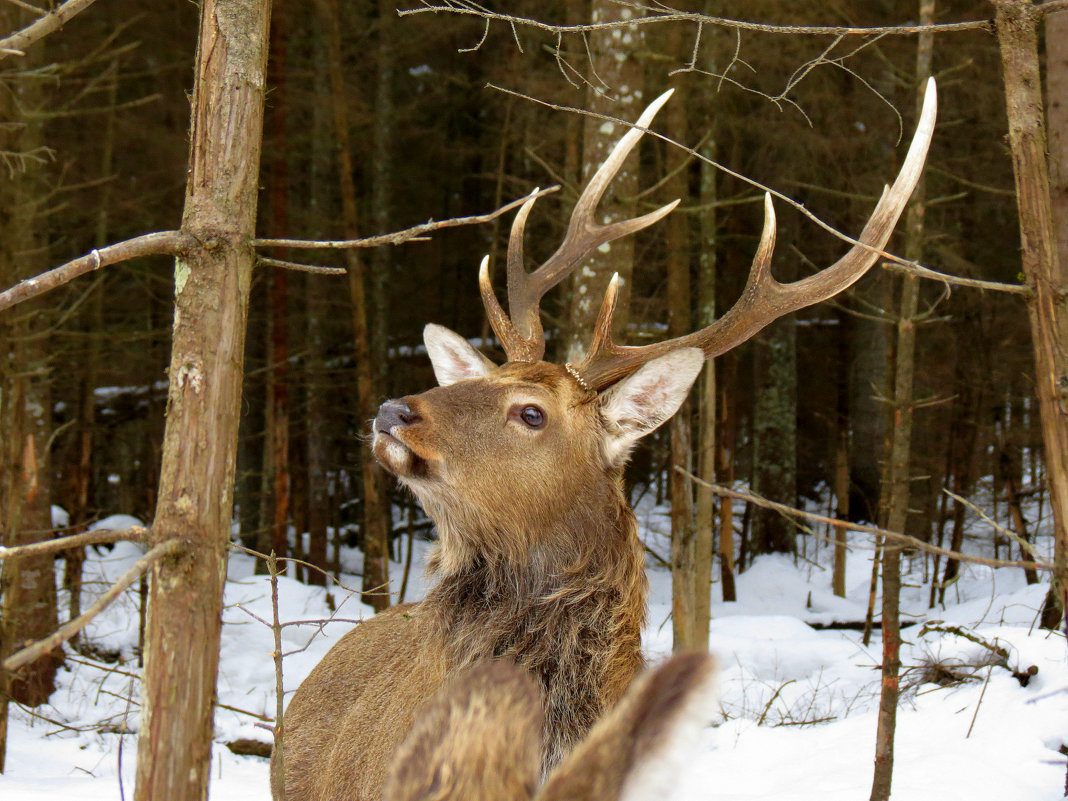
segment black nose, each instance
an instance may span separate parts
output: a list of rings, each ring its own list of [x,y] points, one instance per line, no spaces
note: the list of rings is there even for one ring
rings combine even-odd
[[[374,422],[375,431],[388,433],[394,426],[409,426],[420,419],[418,415],[412,411],[410,407],[402,401],[396,401],[390,400],[381,405]]]

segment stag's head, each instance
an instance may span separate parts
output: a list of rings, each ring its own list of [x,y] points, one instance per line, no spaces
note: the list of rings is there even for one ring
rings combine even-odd
[[[779,284],[769,270],[775,235],[775,218],[770,196],[766,196],[763,232],[745,289],[737,304],[711,326],[685,336],[642,347],[616,345],[611,338],[618,281],[610,282],[586,356],[575,365],[544,362],[545,340],[539,309],[541,297],[575,269],[593,249],[659,221],[675,207],[677,201],[641,217],[602,225],[595,222],[594,213],[609,183],[671,93],[665,93],[650,105],[593,176],[575,206],[563,243],[545,263],[529,273],[524,265],[522,234],[535,199],[532,194],[514,218],[508,249],[508,314],[501,306],[490,283],[488,260],[483,260],[479,277],[480,291],[490,323],[508,359],[498,367],[458,335],[438,325],[428,325],[423,335],[439,387],[384,404],[374,422],[374,454],[380,463],[413,490],[442,532],[442,544],[462,563],[473,548],[524,562],[562,531],[599,525],[583,515],[601,516],[622,504],[618,477],[635,443],[675,414],[705,361],[742,343],[778,317],[834,296],[856,282],[877,260],[919,178],[935,122],[934,82],[929,85],[917,131],[898,177],[883,195],[853,248],[834,265],[795,283]]]

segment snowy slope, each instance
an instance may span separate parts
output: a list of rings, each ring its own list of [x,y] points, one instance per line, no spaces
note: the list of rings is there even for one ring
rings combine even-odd
[[[833,622],[864,619],[870,564],[866,550],[851,553],[848,599],[830,593],[829,547],[797,562],[785,556],[762,557],[738,579],[738,603],[722,604],[715,584],[710,642],[721,666],[721,715],[705,733],[702,747],[680,776],[675,801],[775,798],[779,801],[844,801],[867,797],[870,788],[878,698],[879,637],[865,648],[857,631],[813,628]],[[1052,801],[1063,797],[1066,759],[1057,750],[1068,742],[1068,669],[1064,637],[1033,628],[1046,585],[1027,587],[1020,570],[968,567],[947,596],[947,608],[928,611],[920,560],[911,563],[902,618],[917,621],[904,630],[905,699],[899,714],[894,796],[895,800]],[[38,710],[39,718],[13,707],[7,774],[0,777],[0,797],[7,801],[65,798],[116,800],[132,793],[136,755],[137,699],[136,681],[137,599],[133,591],[90,626],[86,635],[97,650],[121,656],[118,665],[73,655],[51,706]],[[251,558],[237,554],[231,557],[219,682],[220,708],[216,716],[216,743],[248,738],[269,741],[269,733],[255,725],[259,717],[273,717],[274,703],[271,631],[255,618],[271,619],[269,580],[252,574]],[[269,798],[267,760],[236,756],[217,744],[213,761],[211,797],[220,801]],[[352,622],[285,628],[285,649],[303,651],[286,658],[286,686],[292,690]],[[670,653],[670,575],[650,559],[651,596],[646,646],[652,662]],[[329,618],[325,592],[282,578],[280,611],[283,621]],[[120,544],[110,551],[92,552],[86,566],[86,594],[98,593],[139,556],[137,545]],[[658,553],[667,554],[665,510],[643,505],[638,510],[647,544]],[[349,590],[333,589],[335,616],[349,622],[371,614]],[[415,593],[423,591],[419,572],[429,545],[417,542],[417,567],[412,570]],[[1006,667],[990,664],[991,650],[984,642],[1004,650]],[[1011,674],[1038,667],[1026,688]],[[943,687],[927,679],[953,674],[958,681]],[[923,621],[945,621],[922,634]]]

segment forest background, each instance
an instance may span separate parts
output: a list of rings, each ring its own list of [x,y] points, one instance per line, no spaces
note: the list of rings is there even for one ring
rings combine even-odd
[[[1033,524],[1018,514],[1021,498],[1044,499],[1046,471],[1002,70],[1003,55],[991,21],[995,7],[1030,4],[875,2],[698,2],[667,7],[595,0],[510,4],[506,19],[473,7],[319,0],[314,4],[273,4],[265,120],[234,488],[234,539],[256,551],[300,558],[295,574],[313,584],[336,570],[339,541],[364,549],[364,590],[377,607],[385,603],[385,549],[428,527],[408,498],[389,489],[366,449],[367,421],[380,401],[426,388],[433,380],[419,343],[423,324],[439,322],[494,349],[474,281],[483,253],[501,275],[509,219],[427,232],[424,240],[367,249],[305,249],[269,238],[350,239],[406,229],[426,221],[486,214],[540,186],[560,185],[536,205],[526,241],[533,261],[554,250],[585,177],[645,102],[669,87],[676,93],[655,128],[686,148],[649,136],[636,169],[619,177],[603,207],[606,215],[630,216],[682,197],[669,220],[602,254],[546,301],[552,357],[563,362],[585,343],[608,275],[625,278],[621,334],[632,344],[695,328],[729,308],[743,287],[760,232],[764,186],[777,193],[778,241],[773,269],[779,280],[795,280],[835,261],[848,246],[809,217],[854,236],[896,168],[915,119],[923,62],[939,82],[940,112],[911,245],[895,238],[889,248],[935,271],[991,285],[916,279],[879,267],[836,301],[787,317],[714,364],[691,405],[636,456],[627,481],[672,501],[680,546],[667,558],[700,583],[714,551],[724,589],[756,554],[796,549],[796,528],[783,514],[752,505],[736,531],[729,501],[714,502],[672,465],[727,486],[740,480],[761,496],[796,507],[803,498],[827,502],[831,516],[875,522],[959,552],[964,511],[943,490],[967,497],[980,477],[994,476],[1009,532],[997,536],[994,557],[1025,558]],[[0,290],[112,243],[177,227],[190,166],[190,70],[197,46],[198,6],[121,1],[96,5],[14,59],[0,47]],[[156,255],[120,261],[0,313],[0,525],[10,546],[77,532],[115,509],[153,520],[160,486],[176,286],[172,258]],[[36,580],[32,597],[19,597],[5,565],[4,656],[82,610],[56,610],[55,583]],[[891,447],[904,409],[915,412],[903,475],[909,497],[900,518],[891,521]],[[57,659],[49,656],[27,679],[9,682],[8,695],[30,705],[47,698]],[[896,396],[904,329],[915,333],[914,387],[906,401]],[[1048,19],[1044,55],[1051,70],[1068,53],[1068,30]],[[37,16],[23,4],[1,0],[0,33],[20,30]],[[1048,103],[1052,142],[1068,125],[1057,92]],[[956,560],[936,564],[931,599],[955,577]],[[80,582],[81,547],[64,553],[67,587]],[[924,12],[944,28],[921,37],[914,28]],[[69,527],[53,530],[51,505],[68,510]]]

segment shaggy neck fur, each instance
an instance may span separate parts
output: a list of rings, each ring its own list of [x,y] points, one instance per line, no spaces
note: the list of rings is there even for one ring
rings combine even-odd
[[[541,679],[546,694],[545,769],[551,768],[580,741],[603,712],[615,705],[643,663],[639,647],[648,589],[643,550],[637,536],[635,519],[617,486],[612,488],[610,508],[606,511],[603,492],[599,503],[573,503],[569,521],[555,521],[549,544],[533,546],[519,562],[494,548],[474,544],[515,540],[500,530],[485,538],[443,527],[441,533],[441,553],[431,566],[442,578],[428,595],[424,606],[436,616],[451,668],[458,668],[486,658],[513,661]]]

